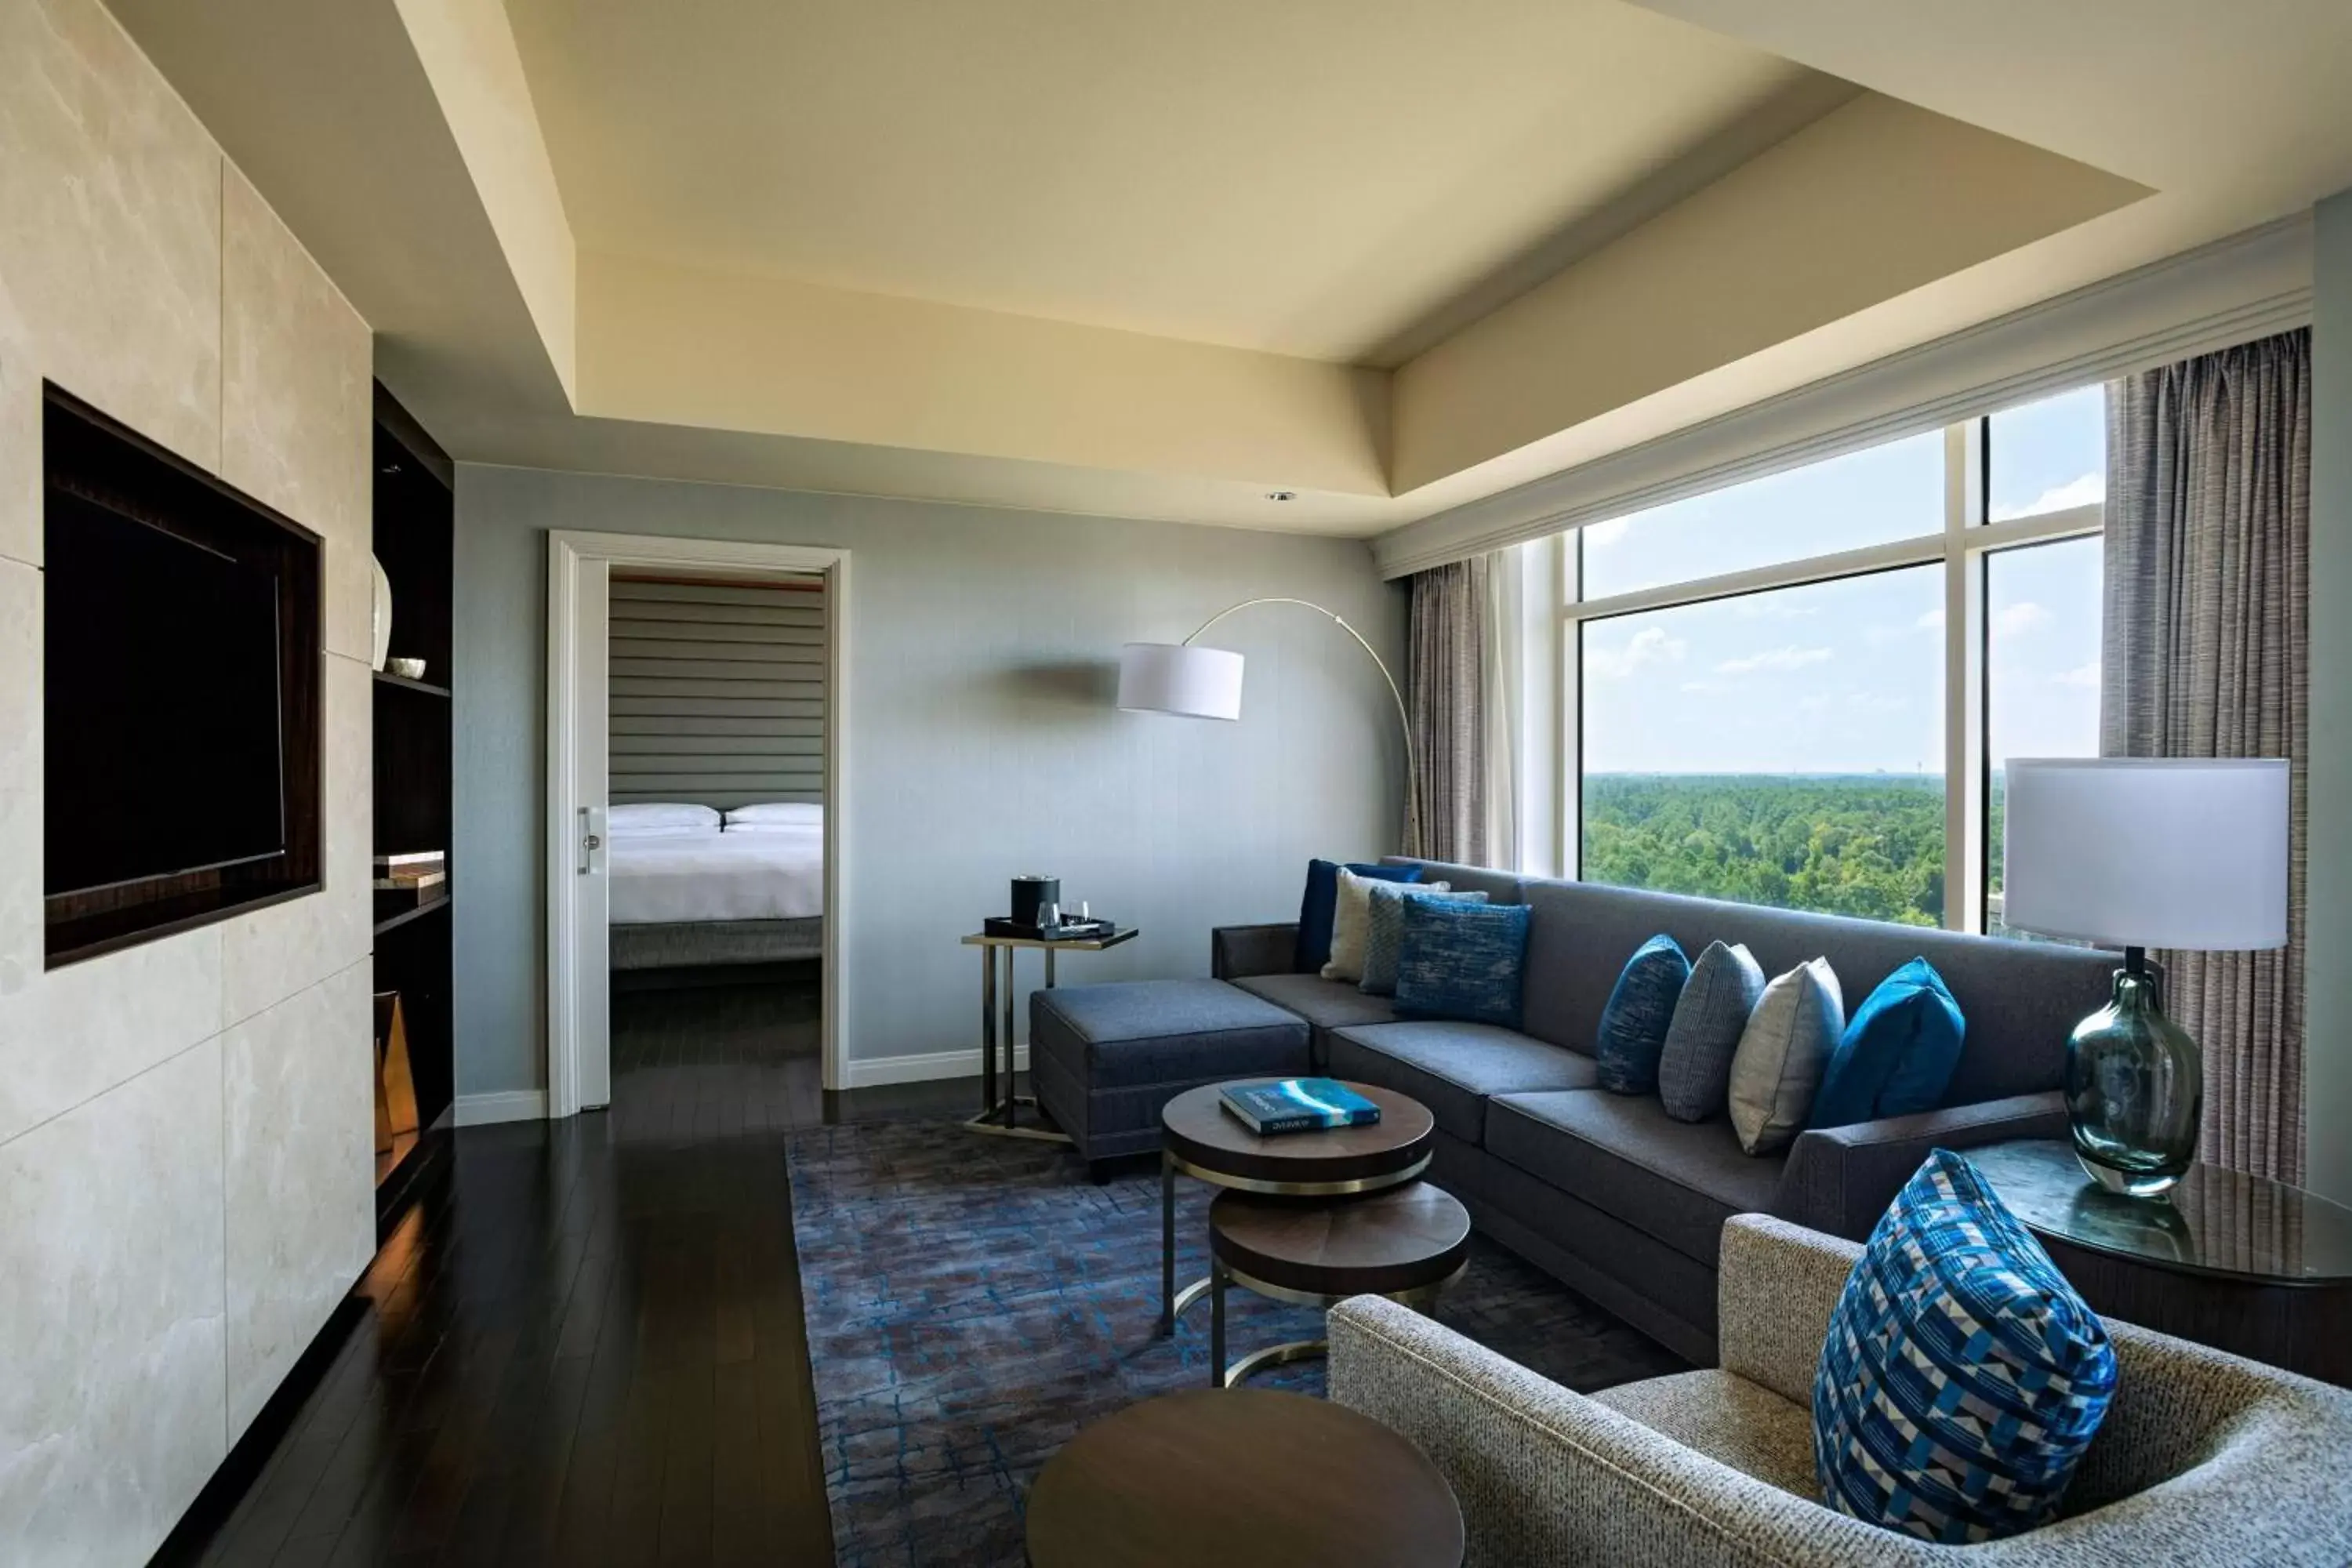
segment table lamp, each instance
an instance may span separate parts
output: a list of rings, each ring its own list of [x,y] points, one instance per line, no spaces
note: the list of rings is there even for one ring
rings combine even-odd
[[[2139,1198],[2166,1193],[2194,1163],[2201,1108],[2202,1060],[2196,1040],[2163,1014],[2158,977],[2147,969],[2145,950],[2241,951],[2282,947],[2287,940],[2289,764],[2282,759],[2024,759],[2007,763],[2002,918],[2011,928],[2124,949],[2110,1004],[2078,1025],[2069,1040],[2064,1085],[2074,1151],[2084,1170],[2105,1188]]]

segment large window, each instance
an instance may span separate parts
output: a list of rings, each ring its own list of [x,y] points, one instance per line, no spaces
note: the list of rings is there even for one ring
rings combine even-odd
[[[1563,558],[1571,787],[1562,793],[1573,871],[1586,879],[1922,925],[1999,931],[2002,761],[2009,756],[2096,753],[2105,393],[2095,386],[1580,529]]]

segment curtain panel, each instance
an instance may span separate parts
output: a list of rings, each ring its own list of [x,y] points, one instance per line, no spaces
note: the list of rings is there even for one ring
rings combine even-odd
[[[1482,557],[1412,574],[1410,588],[1406,699],[1413,752],[1407,853],[1427,858],[1471,864],[1486,864],[1488,837],[1485,776],[1489,702],[1485,671],[1488,614],[1487,563]]]
[[[2110,384],[2102,673],[2102,751],[2109,756],[2289,758],[2292,768],[2289,945],[2273,952],[2163,952],[2167,1011],[2200,1042],[2205,1063],[2200,1158],[2294,1184],[2304,1162],[2304,932],[2311,429],[2310,333],[2304,330],[2221,352]]]

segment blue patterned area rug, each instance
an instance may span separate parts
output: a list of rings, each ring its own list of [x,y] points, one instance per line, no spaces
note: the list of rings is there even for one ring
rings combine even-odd
[[[1037,1142],[975,1136],[950,1123],[896,1122],[800,1130],[788,1142],[795,1233],[838,1563],[851,1568],[1020,1564],[1023,1497],[1044,1462],[1082,1426],[1142,1397],[1207,1384],[1208,1302],[1195,1305],[1171,1342],[1160,1336],[1160,1186],[1156,1170],[1096,1187],[1066,1149]],[[1684,1368],[1678,1358],[1506,1251],[1478,1238],[1467,1271],[1438,1305],[1437,1317],[1467,1335],[1569,1385],[1586,1390]],[[1228,1355],[1281,1341],[1319,1337],[1319,1314],[1234,1290],[1228,1296]],[[1204,1274],[1207,1186],[1179,1183],[1180,1284]],[[1264,1373],[1256,1384],[1322,1393],[1319,1362]]]

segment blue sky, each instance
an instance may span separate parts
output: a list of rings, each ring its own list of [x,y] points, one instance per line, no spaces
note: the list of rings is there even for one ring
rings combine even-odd
[[[1942,772],[1942,567],[1932,565],[1586,623],[1584,637],[1584,764],[1590,772]],[[1942,528],[1943,436],[1935,432],[1583,530],[1587,598],[1926,534]],[[1995,554],[1989,580],[1990,747],[1994,756],[2087,754],[2096,750],[2100,544],[2086,539]],[[2104,482],[2104,392],[2093,388],[1992,416],[1990,510],[1994,520],[2063,509],[2100,499]]]

